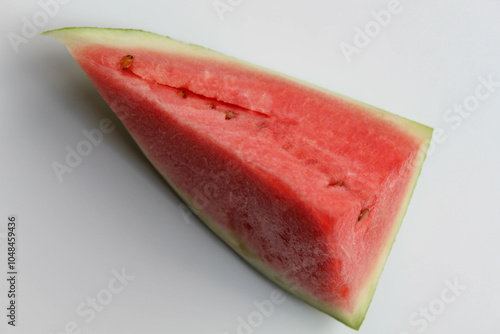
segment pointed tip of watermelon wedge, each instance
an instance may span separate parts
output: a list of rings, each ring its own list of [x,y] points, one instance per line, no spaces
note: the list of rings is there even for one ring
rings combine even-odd
[[[118,33],[124,33],[130,38],[131,34],[137,33],[143,38],[147,35],[156,38],[171,38],[167,36],[162,36],[146,31],[138,29],[110,28],[87,27],[83,26],[84,27],[67,27],[49,30],[42,32],[41,35],[46,35],[58,39],[63,40],[74,39],[79,36],[84,37],[92,37],[92,39],[99,39],[100,37],[111,41],[116,39]],[[109,34],[109,32],[113,32],[113,34]]]
[[[135,37],[137,37],[137,42],[140,40],[147,41],[148,37],[152,39],[164,38],[168,40],[169,36],[161,37],[158,35],[141,30],[131,29],[107,28],[85,27],[67,27],[63,28],[45,31],[40,34],[55,38],[64,44],[69,48],[75,47],[79,45],[85,45],[91,43],[96,43],[104,45],[114,45],[118,46],[123,43],[119,40],[124,37],[129,41]],[[112,34],[108,33],[112,30]]]
[[[413,162],[403,195],[395,211],[393,223],[390,228],[387,239],[373,263],[373,270],[365,276],[366,282],[359,289],[358,297],[350,307],[341,308],[324,303],[306,291],[298,289],[284,280],[281,273],[266,265],[261,256],[256,256],[244,242],[225,230],[205,212],[201,212],[189,204],[193,202],[183,190],[175,187],[175,183],[164,176],[168,182],[202,220],[218,235],[249,263],[266,276],[302,300],[341,321],[353,329],[359,329],[364,319],[374,294],[377,283],[404,216],[417,181],[432,135],[432,128],[355,100],[345,96],[314,85],[231,57],[194,44],[185,44],[164,36],[140,30],[130,29],[79,27],[72,27],[46,31],[41,34],[55,38],[64,43],[70,52],[80,64],[88,67],[88,59],[80,54],[83,48],[90,45],[109,50],[114,48],[119,49],[117,61],[129,52],[127,48],[138,52],[151,51],[161,53],[165,50],[170,55],[181,56],[175,59],[182,62],[184,57],[212,62],[229,67],[229,71],[242,69],[248,72],[255,71],[261,76],[274,77],[279,84],[286,83],[293,88],[299,84],[307,94],[313,93],[317,97],[323,96],[318,91],[325,95],[334,96],[352,107],[354,116],[362,116],[374,121],[386,124],[391,123],[393,128],[402,134],[399,138],[408,137],[418,143],[420,149]],[[96,62],[92,62],[90,76],[96,78],[95,67],[103,68],[95,66]],[[100,92],[106,93],[108,87],[102,84]],[[111,83],[119,84],[125,76]],[[230,121],[231,125],[242,124]],[[239,90],[245,90],[247,86],[242,86]],[[195,73],[205,73],[196,69]],[[103,74],[113,74],[103,70]],[[290,81],[277,81],[285,78]],[[228,101],[236,106],[240,104]],[[234,75],[236,81],[239,75]],[[362,113],[357,111],[362,108]],[[152,161],[159,171],[158,166]]]
[[[84,27],[65,27],[63,28],[55,29],[42,32],[41,35],[45,35],[56,39],[66,45],[69,49],[90,44],[99,44],[109,46],[123,47],[130,44],[136,47],[143,47],[147,49],[160,51],[165,50],[188,54],[195,57],[197,51],[201,49],[207,52],[216,52],[208,48],[195,44],[180,42],[169,37],[138,29],[112,28]]]

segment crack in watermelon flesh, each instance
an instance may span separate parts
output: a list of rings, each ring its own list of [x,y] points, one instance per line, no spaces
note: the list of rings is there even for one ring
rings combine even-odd
[[[132,30],[85,28],[66,28],[45,33],[62,41],[131,134],[144,153],[170,185],[208,226],[246,260],[266,276],[300,298],[357,330],[364,318],[383,267],[402,220],[418,177],[432,132],[428,127],[300,81],[194,45],[190,45],[150,33]]]

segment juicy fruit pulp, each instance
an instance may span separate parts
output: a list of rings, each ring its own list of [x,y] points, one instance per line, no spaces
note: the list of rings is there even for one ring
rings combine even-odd
[[[189,45],[147,32],[132,30],[85,28],[66,28],[45,33],[62,41],[104,98],[122,121],[145,154],[167,181],[202,220],[240,255],[269,278],[312,305],[354,328],[359,328],[364,318],[386,259],[405,212],[423,162],[432,130],[419,124],[311,85],[194,45]]]

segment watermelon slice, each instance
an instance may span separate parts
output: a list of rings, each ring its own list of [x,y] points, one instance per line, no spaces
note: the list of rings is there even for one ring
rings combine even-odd
[[[65,28],[44,33],[63,42],[104,98],[124,124],[146,156],[171,186],[203,222],[249,263],[270,279],[306,302],[357,330],[363,321],[385,262],[403,218],[418,177],[432,133],[431,128],[312,85],[195,45],[186,44],[148,32],[132,30],[89,28]]]

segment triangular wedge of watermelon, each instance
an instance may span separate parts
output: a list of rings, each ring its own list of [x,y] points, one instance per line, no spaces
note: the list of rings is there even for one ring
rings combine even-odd
[[[199,217],[207,225],[249,263],[270,279],[301,299],[355,329],[359,328],[365,316],[381,272],[405,213],[423,163],[432,133],[431,128],[312,85],[195,45],[186,44],[145,31],[95,28],[65,28],[44,33],[63,42],[107,102],[122,121],[146,156],[171,186]]]

